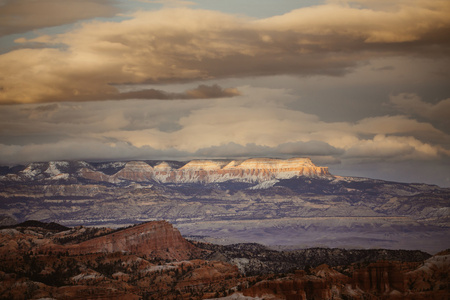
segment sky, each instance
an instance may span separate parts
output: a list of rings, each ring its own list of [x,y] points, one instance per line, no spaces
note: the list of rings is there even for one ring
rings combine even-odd
[[[309,156],[316,165],[328,166],[332,174],[376,178],[395,181],[428,183],[450,188],[450,6],[449,0],[326,0],[322,1],[276,0],[0,0],[0,164],[9,166],[37,161],[64,160],[108,161],[115,160],[175,160],[262,157],[284,158]]]

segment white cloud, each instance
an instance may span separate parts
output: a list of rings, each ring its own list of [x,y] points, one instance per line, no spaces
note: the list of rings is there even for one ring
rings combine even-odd
[[[147,146],[157,149],[168,149],[172,148],[191,153],[202,153],[207,156],[217,154],[224,157],[226,152],[233,156],[248,154],[263,155],[264,153],[281,155],[298,153],[305,155],[332,155],[353,158],[369,157],[373,158],[406,159],[423,159],[436,158],[449,155],[449,151],[441,145],[442,141],[449,140],[449,136],[426,122],[421,122],[402,116],[388,116],[363,119],[356,123],[344,122],[323,122],[316,116],[287,108],[292,97],[287,90],[246,87],[239,87],[243,95],[226,101],[220,100],[209,101],[203,105],[190,107],[182,113],[176,113],[180,117],[171,121],[177,124],[172,131],[162,131],[157,127],[140,127],[135,130],[114,130],[98,133],[93,133],[92,137],[104,137],[128,142],[137,147]],[[167,111],[165,117],[170,118],[171,113]]]
[[[394,160],[402,160],[433,159],[437,158],[441,154],[445,154],[446,156],[450,156],[450,151],[443,149],[438,146],[434,146],[420,141],[413,137],[409,136],[397,137],[399,136],[387,136],[379,134],[372,139],[359,141],[346,151],[344,156],[353,159],[360,159],[360,158],[372,161],[383,159],[383,161]]]

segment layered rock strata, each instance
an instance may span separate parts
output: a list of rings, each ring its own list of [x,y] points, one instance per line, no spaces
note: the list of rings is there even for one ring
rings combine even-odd
[[[125,252],[143,256],[150,258],[158,258],[174,260],[184,260],[199,256],[202,251],[190,243],[181,236],[180,232],[169,223],[165,221],[154,221],[135,226],[130,228],[118,231],[73,245],[65,246],[54,245],[46,248],[46,252],[67,252],[72,255],[77,255],[89,253],[104,253]]]
[[[241,161],[231,160],[233,161],[195,160],[191,161],[179,168],[173,167],[166,162],[160,162],[153,167],[142,161],[135,161],[129,162],[118,172],[110,176],[106,175],[99,171],[94,171],[87,168],[80,169],[80,175],[85,178],[98,181],[103,181],[116,182],[122,180],[129,180],[139,182],[143,182],[153,180],[163,183],[200,183],[223,182],[230,180],[235,180],[247,182],[259,182],[277,179],[285,179],[297,176],[317,177],[330,176],[330,174],[327,167],[319,167],[314,165],[309,158],[295,158],[286,160],[263,158],[254,158]]]
[[[52,181],[74,181],[82,179],[87,179],[102,182],[119,183],[123,181],[145,182],[154,181],[162,183],[203,183],[224,182],[230,180],[246,182],[259,182],[276,179],[285,179],[297,176],[317,177],[330,176],[327,167],[319,167],[314,165],[309,158],[294,158],[285,160],[266,158],[253,158],[244,160],[193,160],[186,163],[180,162],[153,161],[149,162],[141,161],[120,162],[97,164],[80,161],[69,162],[61,161],[42,163],[31,163],[18,171],[14,168],[0,177],[0,182],[18,182],[41,181],[45,182]]]

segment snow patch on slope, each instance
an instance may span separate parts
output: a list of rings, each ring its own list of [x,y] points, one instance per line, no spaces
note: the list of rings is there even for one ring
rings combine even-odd
[[[64,161],[51,161],[53,162],[49,162],[48,167],[44,172],[46,174],[50,176],[49,180],[56,180],[67,179],[71,176],[67,173],[65,173],[60,169],[63,168],[67,168],[69,167],[69,163]]]
[[[254,190],[263,189],[267,189],[273,187],[277,182],[278,184],[279,180],[276,179],[272,180],[264,181],[254,186],[249,188],[249,189]]]

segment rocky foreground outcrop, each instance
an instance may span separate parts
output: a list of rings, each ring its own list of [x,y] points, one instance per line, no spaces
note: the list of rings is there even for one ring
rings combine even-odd
[[[5,257],[12,251],[25,253],[32,252],[51,253],[55,254],[62,253],[70,255],[82,255],[90,253],[128,253],[152,259],[177,260],[185,260],[203,256],[206,251],[196,247],[181,236],[180,232],[169,223],[165,221],[154,221],[114,231],[109,229],[98,229],[95,234],[90,230],[81,227],[66,231],[52,234],[42,227],[37,228],[33,227],[28,228],[18,226],[19,230],[13,228],[0,230],[0,243],[2,243],[2,247],[0,247],[0,255]],[[86,241],[76,242],[85,239],[86,236]]]
[[[450,269],[450,252],[445,251],[427,259],[406,262],[402,260],[368,261],[364,258],[358,262],[331,267],[325,264],[297,269],[287,273],[261,273],[250,276],[241,272],[237,265],[221,260],[228,252],[222,255],[201,252],[195,247],[186,242],[172,225],[163,221],[146,223],[119,230],[79,227],[66,230],[57,226],[36,222],[31,222],[0,230],[0,299],[176,299],[408,299],[448,299],[450,295],[448,276]],[[240,249],[243,260],[253,257],[261,257],[265,253],[273,260],[277,259],[276,253],[265,250],[255,245],[243,245]],[[310,257],[324,250],[310,248]],[[328,253],[337,257],[342,254],[337,248]],[[195,259],[190,259],[194,254],[199,256]],[[286,252],[284,256],[291,256]]]
[[[100,252],[104,253],[123,252],[127,252],[142,256],[154,257],[173,260],[184,260],[200,256],[202,251],[190,243],[181,236],[180,232],[169,223],[165,221],[155,221],[142,224],[106,235],[85,241],[79,244],[68,246],[61,249],[67,251],[71,254],[96,253]],[[52,250],[60,249],[58,247]]]
[[[76,254],[103,252],[129,252],[137,255],[170,259],[183,260],[198,256],[202,252],[183,238],[178,230],[169,223],[164,221],[149,222],[93,239],[68,247],[69,253]]]
[[[362,264],[354,264],[345,268],[341,268],[342,273],[326,265],[322,265],[306,271],[298,271],[283,278],[262,280],[243,292],[244,296],[257,297],[265,299],[294,299],[298,300],[309,299],[415,299],[419,300],[432,299],[450,299],[450,286],[447,277],[444,273],[450,271],[450,255],[437,255],[427,260],[422,266],[417,268],[417,264],[394,261],[382,261],[366,265]]]

